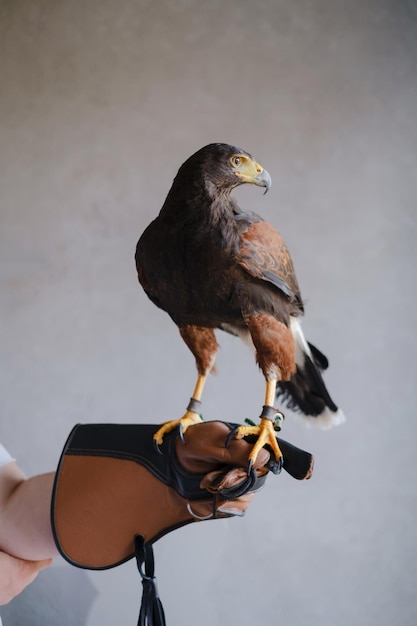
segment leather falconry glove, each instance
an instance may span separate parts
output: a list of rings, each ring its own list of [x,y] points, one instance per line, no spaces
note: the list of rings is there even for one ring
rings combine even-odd
[[[243,515],[255,494],[263,485],[270,470],[276,471],[276,465],[265,448],[261,450],[251,471],[247,471],[251,442],[230,437],[237,425],[218,421],[198,423],[188,428],[181,439],[176,432],[167,434],[159,450],[153,446],[153,436],[159,426],[139,424],[88,424],[75,426],[64,447],[56,474],[51,507],[51,520],[56,544],[62,556],[73,565],[89,569],[106,569],[120,564],[135,556],[144,587],[139,626],[156,626],[165,624],[162,607],[156,592],[152,546],[159,538],[175,529],[192,522]],[[314,457],[278,438],[284,458],[283,468],[297,479],[310,478]]]

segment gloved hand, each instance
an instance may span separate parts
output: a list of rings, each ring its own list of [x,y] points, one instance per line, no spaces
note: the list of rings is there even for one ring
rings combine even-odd
[[[64,558],[71,563],[84,568],[103,569],[122,563],[135,554],[134,536],[141,535],[145,544],[153,543],[167,533],[191,522],[243,514],[248,507],[255,493],[265,482],[271,462],[269,451],[262,449],[251,471],[247,471],[251,443],[232,437],[235,425],[217,421],[195,424],[187,429],[182,440],[175,431],[167,434],[160,448],[156,450],[153,444],[153,435],[158,425],[128,424],[95,424],[79,425],[74,428],[64,448],[56,475],[52,503],[52,523],[57,547]],[[312,456],[279,439],[279,444],[284,456],[284,468],[297,478],[310,477],[312,466]]]

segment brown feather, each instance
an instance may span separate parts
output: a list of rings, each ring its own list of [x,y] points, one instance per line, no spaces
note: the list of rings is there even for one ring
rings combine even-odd
[[[214,331],[213,329],[190,325],[179,327],[180,334],[184,341],[195,357],[197,369],[200,375],[206,375],[210,372],[215,373],[215,369],[214,362],[218,347]]]
[[[248,229],[241,234],[241,243],[237,260],[242,267],[251,275],[262,280],[268,281],[274,284],[288,296],[302,306],[301,296],[291,257],[287,247],[280,233],[267,222],[261,220],[250,225]]]
[[[264,314],[245,315],[245,321],[250,332],[256,351],[256,360],[266,380],[289,380],[296,370],[295,353],[295,345],[293,336],[287,326],[270,315]]]
[[[310,350],[299,329],[296,350],[291,319],[303,315],[303,303],[290,254],[279,232],[255,213],[242,211],[230,194],[235,187],[243,182],[233,170],[234,155],[239,154],[254,166],[253,171],[264,172],[248,153],[228,144],[210,144],[191,156],[180,168],[158,216],[143,233],[137,245],[136,260],[139,281],[154,304],[166,311],[180,328],[181,335],[195,357],[199,374],[204,376],[213,368],[217,345],[213,329],[220,328],[245,337],[250,332],[256,351],[257,361],[267,381],[276,378],[281,391],[290,397],[290,402],[308,414],[317,415],[316,407],[298,397],[301,382],[309,389],[302,394],[320,397],[324,408],[336,412],[337,408],[328,395],[316,363],[308,355]],[[267,186],[270,182],[269,174],[258,180],[246,181]],[[315,374],[305,378],[305,362],[310,362]]]

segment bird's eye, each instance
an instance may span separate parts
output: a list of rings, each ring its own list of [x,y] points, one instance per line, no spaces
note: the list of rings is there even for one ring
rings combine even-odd
[[[241,162],[241,158],[239,156],[235,156],[230,160],[232,160],[232,164],[236,167],[238,167],[239,166]]]

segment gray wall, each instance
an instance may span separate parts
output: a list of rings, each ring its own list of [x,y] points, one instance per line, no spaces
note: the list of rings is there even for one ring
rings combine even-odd
[[[304,326],[307,336],[330,356],[332,366],[325,380],[348,417],[346,425],[329,432],[307,429],[298,421],[286,419],[283,437],[316,454],[314,479],[302,484],[286,476],[271,477],[245,518],[195,525],[167,536],[156,545],[159,586],[169,624],[272,624],[324,626],[411,626],[417,622],[416,577],[416,482],[414,472],[416,441],[416,292],[417,5],[415,1],[362,0],[142,1],[91,0],[87,2],[3,0],[0,4],[1,222],[0,240],[1,338],[1,439],[29,474],[54,469],[66,437],[75,422],[157,422],[181,415],[194,384],[194,363],[170,319],[149,302],[137,284],[132,254],[139,234],[158,211],[180,163],[200,146],[213,141],[232,142],[251,152],[272,174],[273,187],[265,198],[257,188],[239,190],[241,205],[259,212],[282,231],[291,249],[308,310]],[[133,562],[108,572],[83,572],[60,560],[2,612],[5,626],[105,626],[136,623],[140,585]],[[205,417],[237,420],[259,415],[264,385],[248,349],[231,338],[220,336],[219,375],[208,382],[205,398]]]

